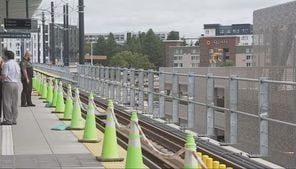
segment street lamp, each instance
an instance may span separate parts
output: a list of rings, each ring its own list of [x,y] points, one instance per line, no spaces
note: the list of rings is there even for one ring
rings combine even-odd
[[[91,59],[91,65],[93,65],[93,43],[96,43],[92,41],[91,44],[91,57],[90,55]]]

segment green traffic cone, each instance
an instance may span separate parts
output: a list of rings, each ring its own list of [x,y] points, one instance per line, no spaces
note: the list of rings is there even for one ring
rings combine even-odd
[[[47,99],[48,105],[47,103],[46,107],[51,107],[53,99],[53,83],[51,78],[50,77],[48,84],[48,88]]]
[[[44,83],[44,79],[42,75],[40,81],[40,85],[39,92],[38,92],[40,96],[42,96],[43,88],[44,84],[42,83]],[[41,97],[39,98],[41,99]]]
[[[58,84],[58,80],[56,79],[55,81],[53,95],[52,107],[56,107],[58,92],[58,87],[59,89]]]
[[[71,86],[72,85],[68,84],[67,94],[66,105],[64,113],[64,117],[62,118],[59,119],[61,120],[70,121],[72,118],[73,104],[72,95],[72,91]]]
[[[129,168],[127,169],[134,168],[144,168],[144,166],[142,154],[141,144],[139,131],[136,125],[137,125],[138,121],[137,113],[135,112],[133,112],[131,116],[131,121],[129,135],[128,147],[126,161],[125,168]]]
[[[60,81],[59,83],[59,87],[58,91],[57,100],[55,111],[51,113],[64,113],[65,109],[64,99],[63,95],[63,91],[62,82]]]
[[[104,134],[103,147],[101,155],[101,157],[97,157],[98,162],[99,161],[108,162],[122,161],[125,159],[119,157],[117,140],[115,122],[114,123],[113,113],[113,108],[114,108],[112,100],[109,100],[108,103],[108,107],[106,111],[107,113],[107,117],[106,121]]]
[[[36,88],[36,77],[33,77],[32,80],[32,86],[35,91]]]
[[[75,90],[75,94],[73,110],[72,115],[71,124],[69,129],[72,130],[80,130],[84,129],[82,122],[81,111],[79,95],[79,90],[77,87]]]
[[[48,90],[47,85],[48,87],[47,82],[45,78],[42,92],[42,94],[41,98],[44,99],[48,98],[47,97],[47,88]]]
[[[198,167],[198,163],[192,152],[195,152],[196,150],[196,145],[193,135],[189,133],[190,134],[187,134],[185,146],[185,152],[184,167],[182,168],[187,169],[196,169]]]
[[[94,105],[93,102],[93,94],[91,93],[89,97],[89,100],[87,114],[86,118],[84,134],[83,135],[83,139],[77,140],[80,142],[96,143],[99,142],[98,139],[98,133],[96,128],[95,111]]]

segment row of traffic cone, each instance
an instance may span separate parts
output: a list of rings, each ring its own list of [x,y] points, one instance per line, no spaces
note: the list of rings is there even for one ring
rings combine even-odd
[[[81,111],[79,95],[79,90],[75,89],[75,97],[73,103],[71,85],[68,85],[68,88],[66,102],[66,106],[64,103],[62,83],[55,80],[55,85],[52,89],[52,81],[49,79],[48,86],[44,76],[38,76],[34,79],[33,84],[34,88],[41,93],[41,98],[46,98],[47,102],[55,108],[55,113],[64,113],[64,117],[59,120],[71,120],[70,130],[82,130],[83,128],[81,121]],[[108,103],[106,124],[104,133],[103,146],[101,156],[96,159],[100,161],[121,161],[124,159],[119,157],[115,123],[112,113],[114,108],[113,103],[110,99]],[[138,121],[137,113],[133,112],[131,116],[131,121],[130,128],[127,154],[125,168],[144,168],[144,164],[143,162],[140,135],[137,125]],[[94,97],[92,92],[89,97],[85,127],[83,137],[79,142],[95,143],[99,141],[96,127]],[[202,168],[197,160],[192,153],[196,151],[196,144],[192,134],[188,134],[186,139],[185,150],[184,168],[189,169]],[[205,163],[208,168],[219,168],[224,169],[226,166],[215,161],[207,156],[197,152],[197,156]]]

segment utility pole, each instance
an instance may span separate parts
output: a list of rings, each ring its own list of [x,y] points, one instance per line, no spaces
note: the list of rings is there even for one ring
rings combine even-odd
[[[51,60],[53,65],[57,64],[55,62],[55,40],[54,25],[54,3],[55,2],[51,1],[51,24],[52,24],[50,28],[51,28],[50,34],[51,38],[50,45],[51,53],[50,51],[51,55]]]
[[[67,2],[65,10],[66,13],[65,18],[66,23],[65,27],[66,26],[65,30],[66,36],[66,40],[64,46],[66,53],[64,57],[66,58],[65,61],[67,62],[63,63],[66,65],[64,66],[69,66],[69,47],[70,49],[69,44],[69,7]]]
[[[65,67],[66,65],[66,54],[67,56],[66,47],[66,7],[67,6],[63,5],[63,46],[64,44],[63,51],[63,63]]]
[[[10,1],[6,0],[6,18],[9,18],[9,2]]]
[[[26,0],[26,18],[29,19],[29,7],[28,0]]]
[[[43,62],[45,65],[46,61],[46,51],[45,48],[46,50],[45,37],[45,19],[44,12],[42,12],[42,38],[43,52]]]
[[[38,33],[37,40],[38,44],[37,42],[38,48],[38,52],[37,50],[38,56],[38,63],[40,63],[40,24],[38,27]]]
[[[79,0],[79,28],[79,64],[84,64],[84,0]]]

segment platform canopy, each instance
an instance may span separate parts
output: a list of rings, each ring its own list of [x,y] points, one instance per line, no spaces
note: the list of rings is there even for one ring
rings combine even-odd
[[[8,0],[9,3],[8,8],[8,12],[9,18],[25,18],[26,16],[26,0]],[[28,4],[29,18],[31,18],[34,13],[39,6],[42,1],[43,0],[28,0]],[[6,0],[0,0],[0,24],[3,24],[4,20],[4,19],[6,16]]]

